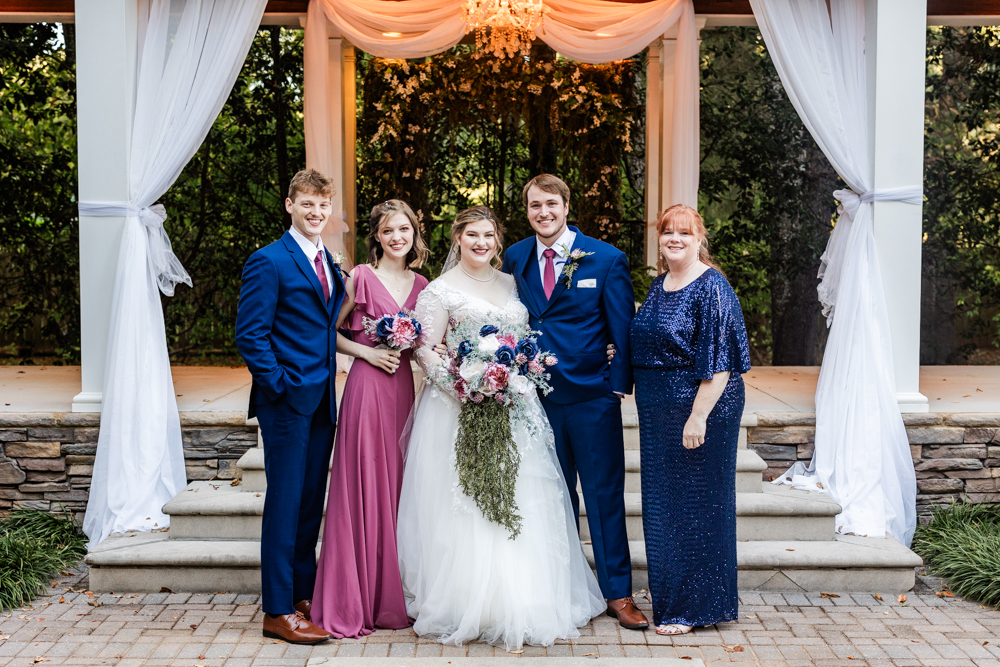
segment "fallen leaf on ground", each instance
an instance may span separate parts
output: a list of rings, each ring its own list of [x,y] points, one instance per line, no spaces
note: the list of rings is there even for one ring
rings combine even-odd
[[[855,658],[855,656],[853,655],[848,655],[847,658],[849,660],[854,660]]]
[[[875,599],[879,601],[883,601],[883,600],[882,596],[878,594],[874,594]]]
[[[988,645],[990,643],[987,641],[985,641],[981,644],[984,646]]]
[[[189,627],[193,629],[197,629],[198,626],[195,624],[190,624],[190,626]]]
[[[900,594],[897,598],[897,602],[899,603],[903,603],[907,601],[907,596],[904,594]]]
[[[102,603],[94,601],[88,601],[87,603],[88,605],[96,608],[102,606]]]
[[[160,588],[160,593],[167,593],[171,594],[174,592],[169,588],[164,586]]]
[[[81,616],[85,616],[89,615],[89,612],[85,613],[78,613],[75,615]]]
[[[66,601],[64,596],[60,598],[59,603],[65,603]]]
[[[949,591],[942,591],[942,595],[945,597],[955,597],[955,594]]]
[[[517,655],[519,655],[523,653],[523,650],[515,650],[513,651],[509,651],[509,653]],[[593,654],[585,654],[588,655],[595,655]]]
[[[821,482],[817,482],[816,484],[817,488],[822,489],[824,488]]]
[[[821,598],[838,598],[841,597],[837,594],[821,592]]]
[[[202,660],[205,659],[205,655],[203,654],[198,656],[198,659]]]
[[[745,648],[740,645],[733,645],[731,646],[727,645],[723,645],[724,650],[727,652],[743,652]]]
[[[680,656],[680,659],[687,660],[692,660],[694,659],[690,656]]]
[[[786,551],[792,552],[795,551],[794,549],[786,548]]]
[[[33,661],[33,664],[36,664],[51,661],[41,656],[37,656]]]

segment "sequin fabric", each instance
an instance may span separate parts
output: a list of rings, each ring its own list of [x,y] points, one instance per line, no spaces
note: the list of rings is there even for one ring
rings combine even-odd
[[[675,623],[697,627],[738,619],[735,475],[739,428],[746,397],[741,374],[750,369],[748,340],[738,299],[723,275],[711,268],[684,289],[664,293],[662,275],[654,281],[646,299],[631,324],[630,339],[640,431],[643,522],[654,624]],[[682,446],[682,433],[702,379],[730,370],[728,385],[708,418],[705,444],[690,451]]]

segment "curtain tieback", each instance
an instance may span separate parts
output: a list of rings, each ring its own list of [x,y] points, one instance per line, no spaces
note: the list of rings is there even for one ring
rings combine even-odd
[[[175,285],[182,282],[193,287],[192,280],[180,261],[172,251],[172,245],[163,224],[167,216],[164,206],[160,204],[141,207],[130,202],[116,201],[81,201],[78,205],[80,217],[136,217],[146,230],[148,264],[156,279],[159,289],[167,296],[173,296]]]
[[[919,205],[923,203],[923,186],[906,186],[904,187],[868,190],[860,195],[851,189],[845,189],[834,191],[833,196],[842,203],[837,212],[841,214],[846,213],[853,220],[862,203],[872,203],[878,201],[899,201],[910,204]]]

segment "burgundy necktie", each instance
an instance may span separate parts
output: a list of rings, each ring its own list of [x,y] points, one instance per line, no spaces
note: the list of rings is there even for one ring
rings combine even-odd
[[[324,270],[322,258],[325,251],[321,250],[315,255],[314,262],[315,269],[321,285],[325,303],[328,303],[329,299],[329,286],[325,270]]]
[[[543,275],[543,289],[547,300],[550,299],[555,286],[555,275],[553,258],[557,255],[555,251],[550,248],[543,251],[543,255],[545,258],[545,263]]]

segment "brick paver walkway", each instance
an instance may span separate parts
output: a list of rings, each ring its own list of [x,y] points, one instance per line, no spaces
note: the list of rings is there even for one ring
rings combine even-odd
[[[888,594],[881,601],[871,595],[741,594],[740,620],[675,638],[620,629],[614,621],[602,616],[582,630],[582,637],[547,648],[526,647],[520,656],[658,657],[701,658],[707,663],[738,662],[766,667],[797,666],[1000,667],[1000,612],[952,597],[939,597],[925,586],[922,593],[911,593],[904,605]],[[516,656],[484,644],[453,647],[422,640],[409,630],[379,631],[363,640],[344,640],[315,647],[291,646],[262,637],[258,596],[226,594],[87,595],[85,571],[53,582],[53,595],[26,607],[0,614],[0,665],[161,665],[206,666],[306,665],[310,657],[341,656],[419,657],[424,656]]]

